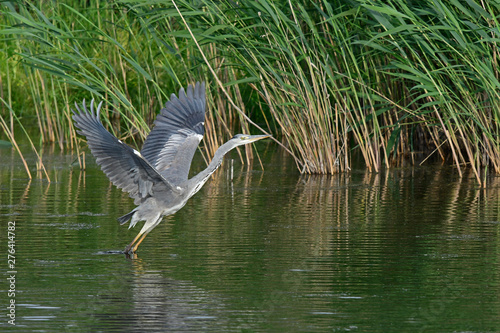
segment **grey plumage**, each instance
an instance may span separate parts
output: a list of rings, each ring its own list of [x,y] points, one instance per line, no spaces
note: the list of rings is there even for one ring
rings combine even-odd
[[[155,121],[153,129],[147,138],[141,153],[123,143],[105,129],[100,120],[100,110],[102,102],[94,110],[94,101],[92,100],[89,113],[84,100],[82,109],[75,103],[77,112],[73,111],[74,125],[80,129],[78,133],[85,136],[91,151],[103,171],[115,186],[129,193],[138,207],[118,219],[122,225],[131,219],[129,228],[134,226],[138,221],[145,220],[144,226],[134,240],[126,247],[125,252],[134,252],[145,237],[161,220],[163,216],[174,214],[202,187],[209,177],[220,165],[224,155],[234,147],[257,141],[270,135],[258,135],[254,136],[238,134],[219,148],[207,168],[192,178],[188,179],[189,170],[195,151],[203,136],[206,103],[204,83],[197,83],[194,87],[190,84],[186,90],[180,89],[178,97],[173,94]]]

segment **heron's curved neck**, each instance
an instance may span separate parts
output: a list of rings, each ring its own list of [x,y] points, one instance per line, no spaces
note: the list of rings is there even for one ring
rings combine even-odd
[[[209,164],[206,169],[205,169],[195,176],[190,180],[194,187],[193,196],[201,188],[212,174],[218,169],[221,164],[226,153],[235,147],[228,142],[219,147],[215,153],[213,158]]]
[[[217,151],[215,153],[213,158],[205,170],[200,173],[207,175],[205,176],[208,177],[217,170],[220,166],[226,153],[233,148],[226,149],[228,148],[223,146],[225,145],[219,147]]]

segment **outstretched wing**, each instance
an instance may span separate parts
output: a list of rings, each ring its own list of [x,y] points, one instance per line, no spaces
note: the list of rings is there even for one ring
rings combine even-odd
[[[76,127],[80,129],[78,133],[85,136],[88,144],[92,153],[96,158],[97,163],[113,184],[124,191],[128,192],[133,199],[141,199],[153,195],[153,185],[160,183],[164,183],[170,190],[173,190],[172,186],[150,164],[147,160],[143,158],[139,152],[118,140],[116,137],[106,130],[99,119],[102,102],[97,106],[97,112],[94,112],[94,100],[92,100],[89,113],[83,100],[83,111],[74,103],[78,112],[73,111],[73,118]]]
[[[173,94],[154,122],[154,127],[147,138],[141,152],[145,159],[168,180],[174,185],[179,184],[187,180],[191,163],[198,145],[203,137],[204,132],[205,110],[206,103],[205,98],[205,83],[201,83],[197,82],[195,86],[189,85],[185,91],[181,88],[177,97]]]

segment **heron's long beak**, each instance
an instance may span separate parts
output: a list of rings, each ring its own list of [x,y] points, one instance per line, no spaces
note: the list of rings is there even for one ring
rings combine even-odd
[[[271,135],[267,134],[265,135],[252,135],[248,137],[248,141],[250,142],[254,142],[265,138],[271,137]]]

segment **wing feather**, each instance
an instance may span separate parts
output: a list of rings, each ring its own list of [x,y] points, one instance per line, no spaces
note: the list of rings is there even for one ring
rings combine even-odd
[[[113,135],[105,129],[100,120],[100,110],[102,102],[97,106],[97,113],[94,109],[94,100],[92,100],[89,113],[83,100],[83,110],[75,103],[77,112],[73,110],[73,118],[75,122],[75,126],[81,130],[76,131],[87,138],[87,142],[92,153],[95,157],[97,163],[113,184],[124,191],[129,193],[131,198],[142,199],[153,195],[153,185],[160,184],[164,184],[169,190],[174,190],[170,183],[156,170],[150,164],[139,152],[123,143]]]
[[[149,161],[161,174],[173,184],[179,184],[187,180],[191,163],[195,152],[204,134],[205,109],[206,105],[205,96],[205,83],[201,83],[197,82],[195,86],[189,85],[186,90],[181,88],[178,95],[172,94],[170,99],[155,120],[153,129],[150,133],[145,142],[141,152],[145,159]]]

